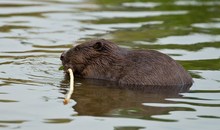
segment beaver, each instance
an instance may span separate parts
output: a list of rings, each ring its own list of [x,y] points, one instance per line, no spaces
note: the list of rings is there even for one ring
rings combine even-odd
[[[162,53],[155,50],[133,50],[125,48],[120,47],[116,44],[110,41],[103,39],[97,39],[93,40],[90,40],[71,48],[67,51],[63,52],[60,57],[65,71],[70,67],[73,71],[75,76],[81,78],[97,79],[101,80],[112,81],[120,85],[142,85],[171,86],[176,85],[174,86],[192,85],[193,81],[189,73],[177,62],[167,55]]]

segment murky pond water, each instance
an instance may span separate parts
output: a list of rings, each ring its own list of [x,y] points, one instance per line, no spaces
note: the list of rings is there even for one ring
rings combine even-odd
[[[216,0],[143,0],[139,1],[131,0],[116,0],[114,1],[106,0],[0,0],[0,129],[25,129],[29,130],[50,129],[73,129],[88,130],[92,129],[117,130],[136,130],[140,129],[161,130],[181,130],[210,129],[215,130],[219,129],[220,115],[220,1]],[[62,101],[70,81],[65,78],[63,71],[58,70],[61,65],[59,57],[62,52],[70,47],[78,41],[92,38],[105,38],[114,41],[121,46],[134,49],[155,49],[169,55],[182,64],[192,75],[194,79],[194,84],[187,93],[181,93],[177,94],[169,93],[149,93],[138,91],[105,87],[105,84],[95,84],[99,81],[90,81],[77,78],[75,82],[76,90],[69,105],[63,105]]]

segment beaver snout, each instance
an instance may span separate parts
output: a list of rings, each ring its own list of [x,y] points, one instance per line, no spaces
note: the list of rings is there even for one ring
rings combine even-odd
[[[68,52],[66,51],[65,51],[60,55],[60,59],[62,62],[62,66],[63,64],[64,70],[65,72],[69,72],[67,71],[70,67],[72,70],[72,64],[71,66],[69,58],[66,53]]]
[[[61,54],[60,59],[62,61],[63,61],[65,56],[66,51],[65,51]]]

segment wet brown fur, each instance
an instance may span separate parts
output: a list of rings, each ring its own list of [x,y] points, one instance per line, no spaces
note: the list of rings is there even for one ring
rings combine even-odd
[[[188,72],[184,70],[184,68],[170,57],[164,54],[154,50],[131,50],[119,47],[112,42],[103,39],[94,40],[88,41],[70,49],[61,55],[61,59],[65,70],[71,67],[74,71],[74,75],[78,77],[84,78],[99,79],[104,80],[113,81],[122,85],[159,85],[163,86],[172,85],[191,85],[193,81],[191,77]]]

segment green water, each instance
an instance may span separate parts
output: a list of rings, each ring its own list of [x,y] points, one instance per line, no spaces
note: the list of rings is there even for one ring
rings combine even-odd
[[[103,130],[177,130],[218,130],[220,118],[220,23],[220,1],[215,0],[114,0],[17,0],[0,0],[0,114],[0,129],[18,129],[27,130],[52,129],[56,130],[67,129],[92,130],[90,129]],[[64,73],[58,69],[61,65],[59,58],[61,53],[80,41],[86,40],[93,38],[105,38],[115,42],[120,46],[133,49],[154,49],[169,55],[180,63],[190,72],[193,77],[194,83],[189,92],[176,94],[170,93],[154,93],[105,87],[108,83],[97,84],[98,81],[90,81],[82,79],[76,79],[75,84],[75,91],[69,104],[64,106],[62,102],[69,85],[69,80],[65,78]]]

